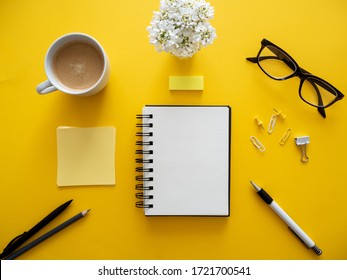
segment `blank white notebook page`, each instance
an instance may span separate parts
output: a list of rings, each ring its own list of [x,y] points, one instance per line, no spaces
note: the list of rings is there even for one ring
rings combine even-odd
[[[143,141],[153,141],[153,146],[143,146],[144,150],[153,150],[153,154],[144,157],[153,159],[153,163],[144,166],[153,168],[153,172],[143,174],[154,178],[152,182],[144,182],[145,186],[153,186],[153,190],[147,190],[144,194],[153,196],[153,198],[145,200],[145,204],[152,204],[153,208],[145,208],[145,215],[178,215],[229,216],[230,155],[230,134],[231,108],[226,106],[147,106],[143,108],[143,115],[152,114],[152,119],[144,119],[143,123],[153,123],[152,127],[143,128],[143,132],[154,132],[152,137],[144,137]]]

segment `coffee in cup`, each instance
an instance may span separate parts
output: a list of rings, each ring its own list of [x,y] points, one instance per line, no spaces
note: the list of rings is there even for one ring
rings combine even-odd
[[[45,68],[48,80],[38,85],[37,92],[41,94],[45,94],[53,91],[58,90],[68,94],[83,96],[92,95],[102,90],[106,85],[109,78],[109,62],[106,54],[101,45],[93,38],[88,35],[80,33],[72,33],[59,38],[52,44],[47,53],[45,61]]]

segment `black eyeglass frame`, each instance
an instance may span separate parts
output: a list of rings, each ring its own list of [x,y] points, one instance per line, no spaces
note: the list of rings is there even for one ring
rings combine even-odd
[[[299,91],[299,95],[302,100],[306,103],[312,106],[317,108],[320,114],[325,118],[326,114],[324,109],[330,106],[336,102],[336,101],[341,100],[344,96],[338,89],[323,79],[313,75],[304,69],[300,67],[296,61],[285,51],[281,48],[264,38],[261,42],[261,47],[256,57],[252,57],[246,58],[249,62],[257,63],[260,69],[269,77],[275,80],[279,80],[280,81],[289,79],[293,77],[300,77]],[[291,68],[294,72],[288,76],[279,78],[272,76],[261,66],[260,61],[266,58],[260,56],[264,48],[270,46],[278,50],[290,59],[292,61],[288,61],[285,56],[281,56],[277,53],[274,54],[284,62],[287,66]],[[309,102],[304,99],[301,93],[301,89],[304,82],[309,78],[313,78],[317,84],[324,88],[328,91],[335,95],[335,99],[326,105],[322,104],[322,99],[318,88],[313,81],[308,80],[316,90],[318,99],[318,103],[322,105],[316,105]],[[295,69],[292,69],[294,65]]]

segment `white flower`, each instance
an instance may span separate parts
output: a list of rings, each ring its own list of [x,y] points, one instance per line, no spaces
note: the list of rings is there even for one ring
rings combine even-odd
[[[160,11],[153,12],[153,17],[150,26],[147,27],[150,43],[154,45],[158,52],[165,51],[179,57],[185,58],[193,56],[202,46],[206,46],[213,43],[216,36],[215,30],[208,21],[210,19],[214,17],[214,8],[210,6],[210,4],[204,0],[160,0]]]

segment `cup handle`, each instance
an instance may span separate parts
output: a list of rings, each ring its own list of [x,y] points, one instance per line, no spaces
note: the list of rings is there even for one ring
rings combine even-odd
[[[36,89],[38,93],[44,95],[42,94],[46,94],[54,91],[58,89],[48,80],[45,81],[39,84],[36,88]]]

